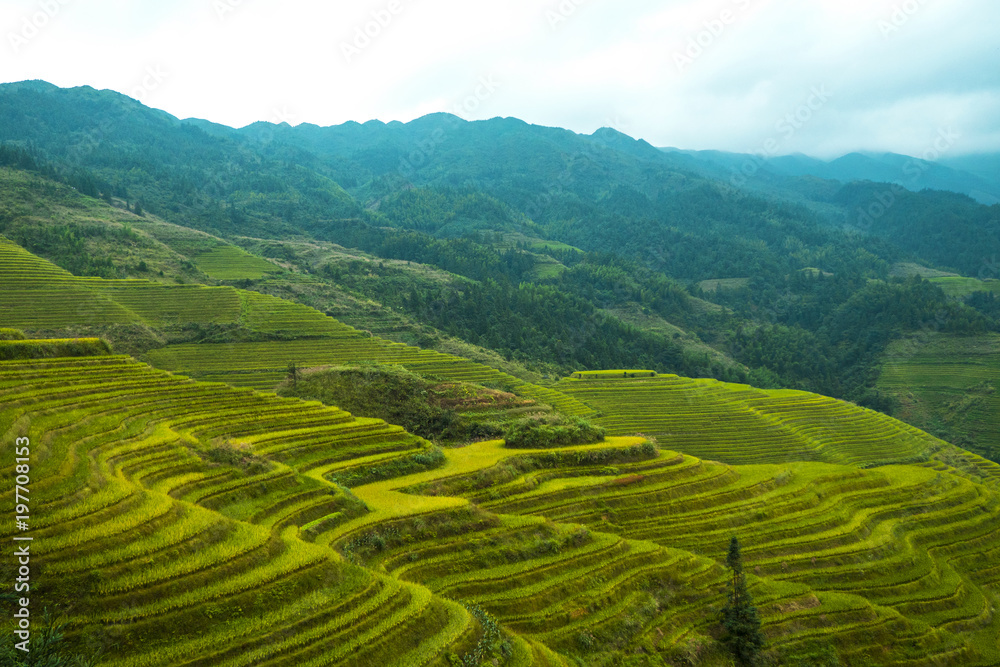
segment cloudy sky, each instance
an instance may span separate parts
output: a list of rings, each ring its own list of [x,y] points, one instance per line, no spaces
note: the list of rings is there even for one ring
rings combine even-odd
[[[182,118],[196,117],[238,127],[260,120],[328,125],[354,120],[409,120],[434,111],[450,111],[470,120],[506,116],[587,133],[606,125],[659,146],[835,156],[854,150],[890,151],[921,156],[932,150],[941,133],[958,138],[947,150],[955,155],[1000,149],[1000,1],[989,0],[502,0],[0,0],[0,81],[43,79],[60,86],[88,85],[121,92]]]

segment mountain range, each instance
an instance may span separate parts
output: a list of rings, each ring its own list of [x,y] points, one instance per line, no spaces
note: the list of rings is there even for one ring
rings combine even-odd
[[[794,667],[1000,665],[1000,261],[1000,207],[950,190],[907,190],[891,174],[912,164],[902,156],[848,156],[830,163],[794,156],[751,164],[752,156],[662,150],[606,127],[588,136],[503,118],[475,123],[439,113],[407,123],[350,123],[331,128],[256,123],[241,129],[175,117],[113,92],[29,82],[0,86],[0,445],[18,465],[0,486],[18,500],[17,521],[0,522],[0,539],[17,541],[21,558],[1,565],[22,588],[0,592],[21,622],[2,636],[0,664],[151,666],[651,667],[770,664]],[[966,185],[989,181],[990,157],[979,156],[964,170],[937,164],[921,173]]]
[[[21,164],[94,197],[294,262],[326,283],[324,294],[367,299],[407,319],[411,340],[457,339],[543,375],[561,375],[583,367],[629,367],[816,391],[895,414],[913,414],[919,425],[991,457],[1000,426],[976,422],[902,395],[879,379],[890,347],[930,332],[951,336],[988,334],[998,328],[994,282],[1000,275],[1000,205],[987,203],[999,192],[995,156],[945,157],[934,163],[897,155],[853,154],[828,162],[799,155],[771,157],[658,148],[606,127],[588,136],[504,117],[470,123],[450,114],[431,114],[408,123],[352,122],[332,127],[260,123],[237,129],[201,120],[182,120],[114,92],[85,87],[66,89],[37,81],[0,85],[0,140],[11,164]],[[111,249],[92,242],[81,255],[80,244],[9,212],[0,222],[0,233],[53,260],[105,278],[137,275]],[[384,260],[428,267],[431,273],[402,272],[393,290],[332,266],[310,264],[297,243],[330,243]]]

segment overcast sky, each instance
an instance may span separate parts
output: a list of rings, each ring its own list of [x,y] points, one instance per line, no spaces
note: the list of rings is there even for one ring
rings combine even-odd
[[[987,0],[311,0],[0,0],[0,81],[42,79],[63,87],[85,85],[116,90],[181,118],[198,117],[238,128],[258,120],[326,125],[374,119],[407,121],[433,111],[449,111],[470,120],[507,116],[586,133],[607,125],[658,146],[834,156],[855,150],[890,151],[919,156],[933,150],[942,133],[950,137],[949,155],[1000,150],[1000,1]]]

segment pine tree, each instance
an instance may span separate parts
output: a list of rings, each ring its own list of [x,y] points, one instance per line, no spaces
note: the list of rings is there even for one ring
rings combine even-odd
[[[759,616],[750,594],[747,589],[739,541],[734,535],[730,542],[726,563],[731,572],[731,578],[728,585],[728,601],[722,612],[722,624],[725,631],[723,641],[728,647],[737,664],[741,667],[749,667],[756,664],[764,643]]]

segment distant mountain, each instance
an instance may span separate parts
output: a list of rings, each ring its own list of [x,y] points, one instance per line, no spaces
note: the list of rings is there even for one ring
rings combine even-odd
[[[1000,183],[1000,153],[986,153],[957,157],[944,157],[938,162],[949,167],[972,174],[994,184]]]
[[[954,166],[887,154],[851,154],[826,163],[801,154],[769,159],[725,152],[661,150],[607,127],[588,135],[508,118],[471,122],[441,112],[405,123],[372,121],[327,127],[259,122],[237,129],[197,119],[181,120],[118,93],[27,82],[0,86],[0,165],[37,171],[113,206],[147,213],[230,240],[267,239],[265,256],[288,262],[295,251],[272,244],[327,242],[379,258],[378,273],[310,261],[303,270],[318,272],[338,285],[373,278],[360,294],[425,325],[513,360],[559,368],[638,368],[816,391],[887,411],[892,407],[873,385],[881,354],[890,342],[925,329],[960,334],[1000,331],[1000,311],[990,294],[951,298],[933,284],[894,278],[898,264],[935,268],[985,281],[1000,272],[1000,206],[983,206],[968,196],[1000,195],[988,177],[996,163],[986,158]],[[6,213],[13,193],[2,193],[0,227],[23,241],[76,253],[73,230],[30,233]],[[392,262],[412,263],[454,275],[442,284],[393,273]],[[315,296],[323,310],[333,305],[328,296]],[[917,192],[888,187],[896,181]]]
[[[773,190],[776,185],[796,190],[795,184],[784,181],[781,177],[793,179],[812,177],[849,183],[855,181],[870,181],[880,183],[896,183],[912,191],[927,189],[949,191],[968,195],[980,203],[991,205],[1000,202],[1000,155],[992,154],[941,159],[933,162],[914,157],[892,153],[851,153],[830,161],[826,161],[800,154],[763,158],[755,155],[714,151],[696,151],[665,148],[664,152],[675,157],[681,154],[691,159],[685,163],[688,168],[716,178],[722,178],[756,189]]]

